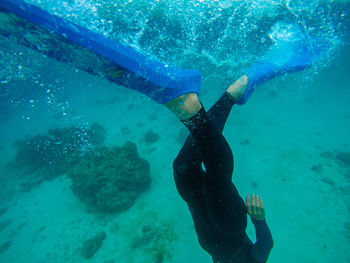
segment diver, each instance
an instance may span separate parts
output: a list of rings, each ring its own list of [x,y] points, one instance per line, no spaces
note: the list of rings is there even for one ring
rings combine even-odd
[[[22,1],[1,0],[0,4],[2,8],[67,39],[84,48],[113,61],[112,68],[116,64],[118,68],[111,70],[113,77],[107,74],[107,78],[121,85],[141,92],[159,104],[165,104],[182,122],[189,129],[190,134],[175,160],[173,165],[175,182],[178,192],[187,204],[192,216],[200,245],[211,255],[215,263],[254,263],[266,262],[273,245],[272,236],[266,223],[263,201],[256,195],[247,196],[245,204],[232,181],[233,165],[232,152],[222,133],[226,121],[233,104],[243,105],[247,101],[256,87],[271,79],[288,73],[300,71],[311,67],[313,63],[320,61],[327,53],[329,45],[325,42],[306,33],[305,29],[296,24],[277,22],[271,38],[272,42],[266,54],[248,69],[245,75],[230,86],[207,113],[199,101],[198,96],[201,84],[201,76],[197,70],[181,70],[147,57],[134,50],[63,19]],[[247,212],[251,218],[256,230],[257,242],[253,244],[246,234]]]
[[[245,204],[232,181],[233,165],[233,157],[232,152],[222,133],[226,121],[232,107],[244,92],[249,81],[247,76],[243,76],[228,88],[219,100],[206,112],[195,93],[184,94],[165,104],[181,121],[188,129],[190,133],[173,164],[174,176],[177,189],[182,198],[187,204],[191,214],[200,245],[211,255],[214,263],[259,263],[266,262],[273,245],[272,235],[266,223],[264,207],[262,200],[253,194],[246,197]],[[257,240],[254,245],[246,234],[247,218],[248,213],[255,227]]]

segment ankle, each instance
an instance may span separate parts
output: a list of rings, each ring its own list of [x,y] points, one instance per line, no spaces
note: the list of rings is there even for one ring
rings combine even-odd
[[[235,92],[231,90],[230,89],[229,87],[226,91],[233,99],[235,101],[237,101],[239,99],[240,95]]]
[[[201,108],[202,107],[199,101],[197,94],[193,93],[189,93],[180,96],[169,102],[165,105],[181,120],[185,120],[190,118],[196,114]]]
[[[233,97],[236,102],[243,94],[246,88],[248,81],[248,79],[246,75],[243,75],[242,77],[237,80],[231,85],[229,87],[226,91],[227,92]]]

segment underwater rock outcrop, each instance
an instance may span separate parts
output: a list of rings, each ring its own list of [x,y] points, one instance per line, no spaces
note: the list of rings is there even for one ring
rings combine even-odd
[[[85,259],[89,259],[93,257],[103,244],[104,239],[105,241],[106,235],[105,231],[101,231],[98,233],[93,237],[85,241],[81,249],[81,254]]]
[[[80,200],[87,204],[88,208],[93,212],[100,212],[109,213],[120,212],[129,209],[133,204],[139,194],[148,188],[151,182],[149,163],[138,155],[136,144],[131,142],[127,142],[121,147],[114,147],[110,148],[105,146],[96,149],[92,152],[88,153],[83,156],[72,156],[70,161],[71,167],[67,174],[72,180],[72,191]]]
[[[12,243],[11,239],[10,241],[5,242],[0,245],[0,254],[4,253],[11,247]]]
[[[335,156],[338,161],[344,166],[346,167],[350,167],[350,152],[339,151],[335,151]]]
[[[10,225],[11,225],[12,221],[11,219],[7,219],[7,220],[0,221],[0,232],[1,232]]]
[[[147,131],[144,135],[144,138],[145,142],[149,144],[157,142],[159,138],[159,134],[156,133],[151,130]]]
[[[105,132],[104,128],[95,122],[90,128],[73,126],[68,128],[57,128],[48,130],[46,134],[42,135],[38,134],[28,139],[15,142],[15,146],[17,147],[17,152],[13,160],[9,165],[10,167],[23,170],[24,174],[28,174],[40,171],[41,177],[51,177],[66,172],[69,155],[78,153],[81,154],[91,150],[104,142]],[[40,179],[41,182],[44,179]]]
[[[144,263],[145,262],[162,263],[171,261],[173,249],[173,245],[174,241],[178,238],[175,228],[175,223],[171,221],[160,219],[156,214],[152,213],[148,213],[146,217],[142,217],[143,223],[139,223],[134,226],[135,228],[133,232],[134,236],[131,237],[129,245],[131,250],[134,254],[136,259],[138,254],[145,255]]]
[[[4,214],[5,214],[8,209],[8,207],[2,207],[4,208],[0,208],[0,216]]]

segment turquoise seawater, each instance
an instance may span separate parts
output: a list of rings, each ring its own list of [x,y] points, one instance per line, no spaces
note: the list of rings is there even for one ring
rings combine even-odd
[[[172,163],[189,133],[170,111],[141,94],[109,82],[103,78],[78,69],[73,65],[58,61],[15,41],[10,35],[1,33],[10,24],[1,14],[0,20],[0,246],[0,263],[82,262],[115,263],[179,262],[208,263],[213,260],[198,244],[190,212],[177,192],[173,178]],[[274,244],[268,263],[350,262],[350,106],[350,1],[213,1],[199,0],[160,1],[126,0],[121,1],[97,0],[75,1],[26,0],[26,2],[132,47],[136,50],[170,65],[183,68],[197,68],[202,74],[201,100],[205,108],[210,108],[232,82],[244,73],[274,42],[276,38],[286,36],[286,32],[273,26],[280,21],[300,26],[306,34],[326,42],[329,48],[323,58],[307,70],[279,77],[259,86],[244,106],[234,105],[223,133],[232,148],[235,160],[233,180],[242,197],[255,193],[263,198],[266,209],[266,220],[272,232]],[[139,157],[150,163],[143,166],[135,152],[123,152],[127,147],[115,149],[130,141],[136,145]],[[247,234],[255,241],[254,228],[249,219]],[[116,170],[120,177],[110,180]],[[150,183],[142,179],[146,176],[151,178]]]

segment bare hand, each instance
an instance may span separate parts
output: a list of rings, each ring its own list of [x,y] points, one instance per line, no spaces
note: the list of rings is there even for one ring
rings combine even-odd
[[[246,197],[246,204],[248,212],[252,219],[257,220],[263,220],[265,219],[265,215],[264,206],[262,200],[262,198],[261,200],[257,194],[256,198],[254,194],[252,194],[251,199],[251,201],[249,196]]]

